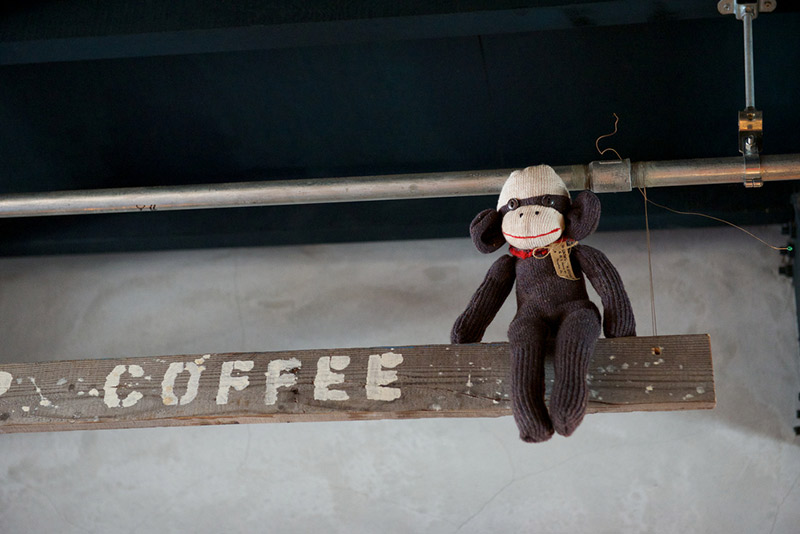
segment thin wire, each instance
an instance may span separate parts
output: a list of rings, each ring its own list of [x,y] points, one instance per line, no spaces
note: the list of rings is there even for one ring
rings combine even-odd
[[[657,203],[647,198],[646,189],[638,188],[640,192],[643,196],[646,204],[648,203],[671,212],[682,215],[690,215],[703,217],[709,219],[726,224],[743,232],[749,236],[770,248],[777,251],[785,250],[789,250],[789,247],[778,247],[770,244],[752,233],[737,225],[726,220],[705,214],[696,212],[687,212],[674,209]]]
[[[646,192],[639,191],[644,195],[645,201],[644,207],[645,211],[646,238],[648,259],[650,296],[651,306],[651,316],[653,336],[657,336],[657,322],[654,289],[652,262],[651,244],[649,222],[649,218]],[[603,155],[607,152],[613,152],[621,162],[623,159],[615,149],[611,147],[601,150],[599,146],[599,141],[604,138],[613,136],[618,133],[618,128],[619,118],[617,114],[613,113],[615,120],[613,133],[602,135],[597,138],[595,144],[596,148],[600,155]]]
[[[618,126],[619,118],[616,113],[612,113],[615,119],[614,130],[612,133],[602,135],[597,138],[595,144],[596,148],[600,155],[603,155],[607,152],[612,152],[616,155],[619,160],[624,160],[620,155],[615,149],[610,147],[605,149],[601,150],[599,146],[599,141],[604,138],[614,136],[618,131]]]
[[[651,306],[651,316],[653,336],[657,336],[657,324],[655,300],[654,290],[652,262],[651,245],[651,239],[649,223],[648,204],[648,199],[646,193],[646,189],[642,190],[640,187],[639,191],[643,194],[645,202],[644,201],[646,233],[646,241],[648,258],[649,276],[649,283]]]

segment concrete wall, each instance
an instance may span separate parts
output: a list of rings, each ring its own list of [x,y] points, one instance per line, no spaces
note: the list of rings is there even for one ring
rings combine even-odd
[[[800,525],[800,450],[792,429],[800,384],[794,296],[791,281],[778,275],[779,256],[734,229],[662,231],[653,234],[653,259],[659,334],[711,333],[719,406],[714,411],[591,415],[573,437],[532,446],[519,441],[512,418],[322,423],[0,435],[0,532],[378,532],[387,533],[422,532],[674,532],[791,533]],[[0,259],[0,362],[242,351],[446,343],[450,327],[493,260],[476,252],[467,239],[433,241],[61,257]],[[644,232],[593,235],[587,242],[605,251],[622,273],[637,313],[640,334],[650,334],[650,301]],[[502,341],[515,308],[509,301],[484,339]],[[775,227],[753,229],[775,244],[784,240]]]

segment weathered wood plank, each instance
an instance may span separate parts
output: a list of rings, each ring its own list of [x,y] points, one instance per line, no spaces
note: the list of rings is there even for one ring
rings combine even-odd
[[[264,353],[241,353],[7,364],[0,365],[0,433],[243,423],[438,417],[488,417],[510,415],[507,343],[486,344],[313,350]],[[589,375],[591,392],[588,412],[610,412],[701,409],[713,408],[715,396],[709,337],[705,334],[599,340]],[[548,362],[548,387],[552,380],[552,365]]]

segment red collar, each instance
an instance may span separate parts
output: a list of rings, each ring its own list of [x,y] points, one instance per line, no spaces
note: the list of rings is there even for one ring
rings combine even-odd
[[[544,258],[549,254],[549,246],[551,245],[530,250],[521,250],[509,245],[509,253],[521,259],[526,259],[531,257]],[[567,244],[571,244],[575,242],[575,240],[567,238],[562,238],[550,244],[552,245],[556,243],[567,242]]]

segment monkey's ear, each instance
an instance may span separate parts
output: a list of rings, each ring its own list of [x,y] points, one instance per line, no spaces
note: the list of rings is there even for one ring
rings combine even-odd
[[[601,205],[597,196],[589,190],[585,190],[578,194],[576,198],[572,200],[571,207],[566,216],[566,227],[565,236],[579,241],[587,237],[595,231],[599,222],[601,211]]]
[[[473,243],[479,251],[486,254],[496,251],[506,242],[502,232],[502,216],[498,211],[491,209],[486,209],[478,214],[473,220],[470,226],[470,233]]]

